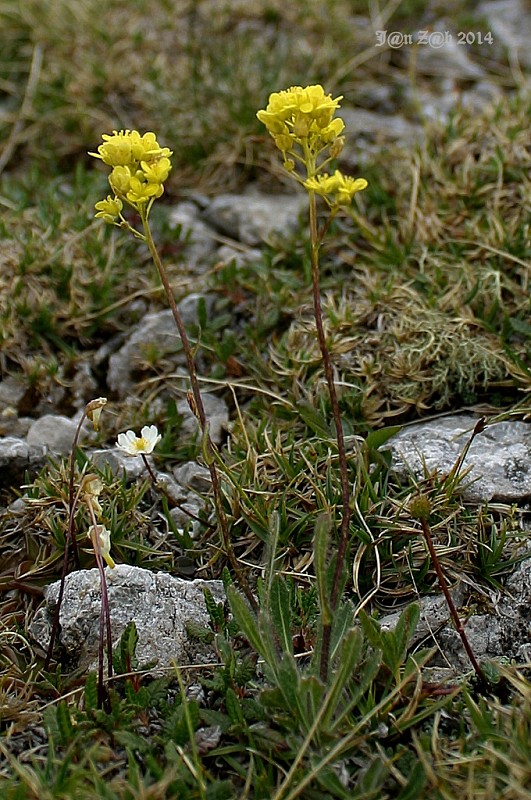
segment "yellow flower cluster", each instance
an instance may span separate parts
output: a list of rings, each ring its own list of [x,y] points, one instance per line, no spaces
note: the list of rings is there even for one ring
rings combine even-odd
[[[355,193],[366,188],[368,184],[366,180],[362,178],[355,179],[349,176],[345,176],[338,169],[330,177],[326,172],[316,177],[310,178],[303,183],[306,189],[313,191],[325,198],[331,207],[345,206],[349,206]]]
[[[169,149],[160,147],[154,133],[148,132],[142,135],[137,130],[127,130],[103,135],[103,143],[98,148],[98,153],[88,153],[113,168],[108,180],[115,196],[110,196],[96,204],[97,216],[113,224],[121,213],[124,202],[139,211],[145,209],[146,204],[161,196],[164,190],[163,185],[171,169],[170,157],[172,153]]]
[[[257,117],[266,127],[278,147],[284,154],[292,152],[296,144],[304,149],[308,148],[313,154],[317,154],[336,140],[344,129],[344,122],[339,118],[333,119],[342,97],[333,98],[325,93],[321,84],[306,87],[294,86],[287,90],[271,94],[267,108],[257,112]]]
[[[343,148],[344,140],[341,134],[344,129],[343,119],[334,117],[342,97],[333,97],[325,92],[321,84],[304,87],[294,86],[287,90],[271,94],[266,110],[257,111],[257,117],[265,126],[283,155],[285,168],[308,190],[323,196],[331,208],[336,210],[341,206],[350,205],[355,193],[366,188],[368,181],[344,176],[338,169],[331,176],[326,173],[319,174],[331,160],[337,157]],[[296,173],[296,161],[303,165],[307,174],[303,178]],[[317,158],[326,150],[324,157]]]

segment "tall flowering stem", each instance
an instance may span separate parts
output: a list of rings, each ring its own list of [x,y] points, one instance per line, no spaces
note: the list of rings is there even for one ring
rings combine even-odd
[[[162,283],[177,328],[179,333],[185,354],[193,398],[193,408],[202,431],[205,444],[205,458],[210,474],[216,512],[225,551],[238,582],[253,608],[256,608],[256,601],[246,578],[240,567],[232,545],[228,522],[223,505],[223,499],[218,471],[216,466],[214,446],[211,440],[208,430],[208,422],[201,395],[195,362],[193,357],[192,350],[180,312],[177,305],[165,270],[153,240],[146,215],[141,215],[146,242]]]
[[[96,216],[129,232],[146,243],[161,281],[183,345],[191,386],[191,405],[203,433],[203,450],[210,474],[217,518],[225,552],[236,578],[252,607],[256,609],[256,602],[247,580],[240,567],[232,545],[227,517],[224,510],[222,489],[216,464],[216,453],[210,437],[208,423],[201,395],[192,349],[163,264],[156,248],[149,225],[149,216],[153,203],[164,191],[164,183],[171,169],[171,150],[159,146],[154,133],[148,132],[142,135],[137,131],[126,130],[103,135],[103,144],[98,147],[98,152],[90,154],[100,159],[112,169],[108,181],[114,194],[96,204]],[[143,230],[134,229],[122,214],[124,206],[128,206],[139,214]]]
[[[310,190],[309,195],[309,208],[311,247],[312,282],[314,313],[317,333],[330,400],[336,433],[342,497],[342,517],[335,571],[330,600],[332,611],[337,607],[339,589],[341,582],[341,575],[348,545],[349,528],[351,515],[350,500],[350,486],[348,474],[348,468],[342,422],[330,356],[327,345],[322,316],[320,284],[319,259],[319,253],[320,243],[317,228],[317,215],[315,193]]]
[[[337,609],[342,576],[348,547],[350,518],[350,488],[343,430],[331,359],[324,330],[321,300],[319,254],[321,243],[332,219],[341,207],[350,206],[354,194],[367,186],[367,180],[345,176],[337,169],[331,176],[323,170],[341,151],[344,141],[341,135],[345,125],[340,118],[334,118],[341,97],[333,98],[319,85],[304,87],[297,86],[271,95],[267,108],[257,113],[283,155],[284,169],[308,191],[313,304],[317,335],[336,433],[342,500],[342,514],[330,602],[332,614]],[[331,614],[323,615],[323,627],[320,663],[320,677],[326,682],[329,669],[331,635],[332,629]],[[318,229],[316,198],[318,194],[330,208],[329,218],[320,233]]]

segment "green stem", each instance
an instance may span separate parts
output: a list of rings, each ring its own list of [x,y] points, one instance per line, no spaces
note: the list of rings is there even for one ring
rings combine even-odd
[[[185,354],[195,408],[205,444],[208,453],[207,464],[210,474],[216,512],[225,552],[233,570],[237,581],[253,609],[257,611],[257,604],[247,579],[241,569],[232,546],[227,518],[223,506],[223,498],[219,476],[214,459],[214,446],[208,432],[208,423],[200,390],[196,368],[190,344],[181,315],[178,308],[165,270],[153,240],[146,213],[141,215],[147,245],[165,291],[181,340]]]
[[[330,355],[327,346],[322,313],[319,266],[319,257],[320,239],[317,226],[317,217],[315,192],[309,191],[309,202],[311,257],[313,301],[316,328],[331,405],[337,441],[342,499],[342,515],[337,556],[330,600],[332,612],[337,608],[341,581],[348,544],[350,520],[350,487],[348,475],[348,468],[342,424]],[[324,681],[328,675],[331,629],[331,624],[327,623],[323,628],[323,635],[320,673]]]

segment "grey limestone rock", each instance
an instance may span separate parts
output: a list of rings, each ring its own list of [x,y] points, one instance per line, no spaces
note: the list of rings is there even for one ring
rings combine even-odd
[[[184,580],[162,572],[156,573],[138,567],[121,564],[112,569],[106,568],[106,574],[114,647],[129,622],[135,621],[139,637],[136,654],[140,666],[154,663],[151,674],[159,674],[171,667],[173,660],[180,665],[195,663],[207,663],[215,657],[209,646],[189,636],[186,624],[193,623],[208,628],[209,620],[204,601],[203,588],[208,587],[216,602],[224,602],[225,596],[222,581]],[[67,576],[60,614],[60,642],[72,664],[93,670],[97,660],[101,598],[100,580],[98,569],[74,572]],[[59,590],[59,581],[45,589],[45,606],[38,611],[30,627],[31,636],[45,649],[50,639],[51,628]]]
[[[205,212],[207,220],[217,228],[237,240],[251,246],[255,246],[269,241],[273,238],[285,236],[295,229],[300,215],[307,205],[307,200],[304,195],[292,194],[266,194],[253,191],[242,194],[223,194],[215,198]]]
[[[518,421],[508,421],[489,425],[486,430],[476,436],[464,462],[462,472],[470,468],[463,480],[462,489],[463,498],[476,502],[495,500],[511,503],[531,498],[531,424]],[[389,440],[385,447],[391,450],[393,471],[403,480],[410,473],[421,479],[426,469],[444,474],[450,471],[466,445],[478,418],[471,415],[456,415],[418,423],[404,429]]]
[[[169,212],[169,223],[172,228],[180,227],[184,246],[183,256],[188,265],[192,266],[197,273],[206,271],[209,267],[216,249],[216,232],[199,218],[199,210],[194,203],[186,201],[179,204]]]
[[[485,76],[485,71],[469,57],[466,46],[459,41],[457,35],[451,31],[452,26],[448,20],[440,20],[433,27],[429,34],[432,43],[419,44],[417,51],[416,68],[420,74],[439,76],[445,79],[463,81],[482,80]]]
[[[29,446],[42,446],[53,453],[57,454],[66,455],[71,452],[73,442],[76,430],[78,426],[78,420],[55,414],[47,414],[34,421],[29,430],[26,439]]]
[[[171,360],[177,366],[186,364],[179,335],[171,310],[148,313],[132,330],[127,340],[119,350],[110,357],[107,378],[108,386],[121,398],[125,398],[132,391],[135,381],[135,373],[146,371],[151,351],[155,350],[158,357]],[[197,323],[197,309],[201,294],[193,294],[184,298],[178,305],[185,327],[191,326]],[[212,312],[213,298],[204,296],[208,314]]]
[[[26,387],[23,381],[17,379],[11,376],[8,376],[0,382],[0,416],[4,415],[6,411],[17,413],[18,407],[26,392]]]
[[[30,446],[24,439],[14,436],[0,437],[0,482],[12,485],[14,479],[22,478],[25,470],[36,471],[42,467],[46,460],[46,448],[41,445]]]
[[[465,618],[461,615],[464,630],[475,656],[480,662],[489,659],[506,658],[527,661],[531,652],[531,616],[529,612],[531,605],[531,558],[525,558],[509,577],[500,595],[491,599],[490,613],[473,614]],[[412,640],[412,646],[418,645],[424,638],[427,645],[433,644],[432,635],[439,645],[439,651],[430,663],[434,666],[451,666],[456,673],[470,672],[471,666],[460,637],[451,622],[444,596],[439,595],[422,598],[420,602],[421,612],[419,624]],[[451,592],[458,611],[466,595],[466,587],[460,585]],[[394,629],[399,616],[397,612],[381,618],[380,623],[383,629]]]
[[[111,449],[94,449],[90,451],[91,460],[95,467],[102,470],[107,466],[109,466],[113,474],[121,477],[124,472],[127,479],[133,481],[147,471],[144,462],[140,456],[130,456],[115,447]]]
[[[349,134],[346,140],[345,148],[341,155],[342,158],[347,157],[353,147],[356,152],[363,143],[360,139],[377,144],[393,142],[406,146],[411,146],[420,142],[424,137],[424,132],[422,126],[410,122],[400,114],[382,114],[372,111],[346,106],[341,109],[340,115],[344,122]]]
[[[208,469],[194,461],[189,461],[174,468],[173,472],[176,479],[182,486],[200,492],[208,492],[211,487],[211,482],[210,473]]]
[[[525,558],[509,577],[501,594],[492,605],[492,613],[471,615],[464,623],[464,629],[474,653],[479,660],[500,657],[527,661],[531,650],[531,616],[529,610],[531,606],[531,558]],[[470,669],[470,664],[464,651],[459,635],[452,626],[447,626],[440,633],[437,638],[444,654],[448,660],[457,670],[464,671]]]
[[[209,425],[210,437],[215,444],[219,444],[223,439],[229,420],[229,415],[228,408],[225,401],[215,395],[208,393],[201,393],[206,415]],[[192,412],[186,398],[177,402],[177,412],[183,416],[183,421],[181,431],[183,435],[188,437],[194,434],[198,429],[198,423],[196,418]]]
[[[526,0],[487,0],[477,8],[476,13],[483,16],[492,35],[495,46],[501,44],[507,49],[508,56],[510,63],[514,64],[518,63],[526,67],[531,66],[531,16]]]

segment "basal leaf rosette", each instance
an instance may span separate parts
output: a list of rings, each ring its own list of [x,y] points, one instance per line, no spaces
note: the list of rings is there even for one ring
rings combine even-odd
[[[121,212],[124,204],[129,205],[146,218],[154,200],[161,196],[164,190],[164,183],[168,177],[171,167],[170,157],[173,153],[168,148],[160,146],[153,131],[142,134],[137,131],[126,130],[102,135],[103,143],[98,148],[96,153],[88,153],[94,157],[98,158],[111,168],[109,183],[114,193],[96,204],[96,216],[108,223],[117,224],[123,219]]]

